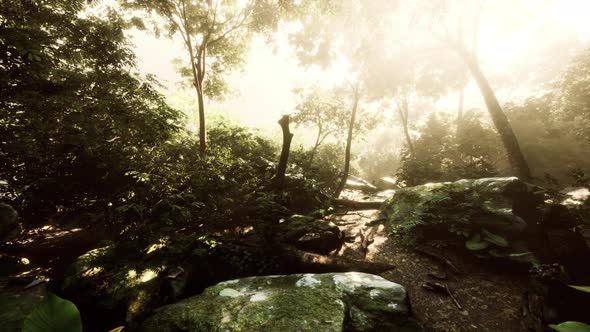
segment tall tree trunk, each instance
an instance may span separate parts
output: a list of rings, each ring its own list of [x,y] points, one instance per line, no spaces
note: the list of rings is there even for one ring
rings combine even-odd
[[[290,145],[294,134],[290,132],[289,125],[290,120],[288,115],[284,115],[278,122],[281,127],[283,135],[283,143],[280,157],[274,184],[275,189],[281,191],[284,187],[285,174],[289,155],[290,149]]]
[[[401,104],[396,100],[396,104],[402,125],[407,145],[411,155],[413,157],[415,156],[415,152],[413,144],[411,137],[409,133],[408,123],[409,107],[406,97],[404,97]]]
[[[334,193],[333,197],[337,199],[340,195],[346,184],[350,169],[351,150],[351,146],[353,135],[353,131],[356,119],[356,115],[358,107],[359,99],[360,98],[358,89],[355,89],[354,94],[354,99],[352,111],[349,123],[347,140],[346,144],[345,153],[345,160],[343,174],[340,182]]]
[[[206,44],[204,44],[197,48],[197,55],[193,47],[192,40],[189,28],[188,27],[188,23],[185,6],[185,2],[181,0],[182,12],[181,11],[182,19],[182,27],[184,31],[180,30],[189,53],[192,74],[193,76],[193,84],[196,90],[198,99],[199,127],[199,152],[201,157],[205,156],[206,146],[206,140],[205,115],[203,92],[203,84],[205,72],[204,62],[205,52],[204,52]]]
[[[207,140],[206,135],[205,110],[203,93],[202,86],[202,82],[200,82],[197,87],[199,120],[199,153],[202,157],[205,155],[206,151]]]
[[[457,50],[469,68],[471,73],[478,85],[487,107],[493,122],[500,136],[507,153],[510,165],[517,176],[523,180],[530,180],[531,176],[529,167],[519,145],[516,135],[515,135],[507,117],[503,111],[489,83],[483,73],[476,58],[470,53],[462,47],[458,47]]]

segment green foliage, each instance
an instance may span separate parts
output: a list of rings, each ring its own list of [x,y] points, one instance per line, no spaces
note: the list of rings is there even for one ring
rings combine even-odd
[[[471,113],[466,113],[458,133],[451,132],[450,121],[442,116],[432,113],[423,128],[420,129],[420,137],[413,142],[414,150],[414,155],[406,148],[402,154],[401,166],[398,171],[399,180],[410,186],[431,182],[453,181],[464,178],[477,178],[494,176],[499,174],[495,165],[502,157],[501,144],[493,130],[483,125],[482,121]]]
[[[307,185],[315,187],[325,193],[332,192],[337,186],[343,162],[343,145],[330,143],[331,144],[324,144],[318,147],[312,165],[309,162],[313,150],[304,150],[302,147],[296,150],[291,151],[290,156],[290,163],[288,171],[291,174],[301,174],[302,178],[306,180]]]
[[[422,242],[432,242],[443,241],[448,244],[467,249],[479,256],[487,256],[502,257],[520,255],[511,253],[510,241],[503,236],[489,231],[484,225],[477,223],[476,219],[494,211],[487,211],[486,203],[482,201],[484,193],[476,187],[469,187],[458,184],[442,184],[431,188],[419,187],[404,188],[397,191],[390,202],[386,212],[392,222],[390,231],[392,235],[397,236],[407,245],[412,245]]]
[[[578,290],[583,292],[590,293],[590,286],[584,286],[568,285],[571,287]]]
[[[171,138],[178,129],[181,119],[179,112],[167,106],[160,94],[156,92],[157,84],[151,77],[141,78],[129,72],[135,60],[122,33],[126,23],[113,12],[106,13],[104,17],[82,17],[77,15],[84,5],[84,1],[59,1],[33,2],[16,0],[2,2],[0,10],[4,14],[0,29],[1,48],[0,61],[4,64],[0,69],[0,93],[3,97],[0,104],[0,179],[7,183],[7,196],[16,201],[26,221],[39,221],[56,212],[59,205],[71,209],[106,205],[112,197],[122,194],[132,181],[126,174],[137,156],[147,154],[159,144]],[[40,59],[29,60],[28,52],[18,50],[37,49]],[[59,187],[59,195],[54,194]]]
[[[586,323],[571,321],[566,321],[568,322],[564,322],[557,325],[553,324],[550,324],[549,327],[554,330],[561,332],[589,332],[590,330],[590,325],[584,324]]]
[[[44,300],[35,307],[27,317],[24,322],[22,332],[82,332],[82,325],[79,311],[73,303],[61,298],[50,292],[48,292]]]

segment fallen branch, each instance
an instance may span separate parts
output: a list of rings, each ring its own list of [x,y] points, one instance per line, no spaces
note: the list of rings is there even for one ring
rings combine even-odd
[[[449,296],[459,310],[463,310],[462,306],[459,303],[451,291],[447,284],[443,284],[434,282],[427,281],[421,286],[424,288],[430,291],[442,293]]]
[[[320,272],[347,272],[354,271],[372,273],[376,274],[391,270],[396,267],[390,264],[363,261],[350,259],[342,257],[329,256],[306,252],[295,248],[291,246],[282,245],[280,248],[282,255],[299,265],[304,270],[308,270]]]
[[[346,207],[350,209],[361,210],[379,209],[384,202],[385,201],[357,201],[345,199],[333,199],[332,202],[334,205]]]
[[[459,303],[453,294],[448,286],[448,285],[445,284],[445,287],[448,294],[451,298],[454,303],[459,310],[463,310],[462,306]]]

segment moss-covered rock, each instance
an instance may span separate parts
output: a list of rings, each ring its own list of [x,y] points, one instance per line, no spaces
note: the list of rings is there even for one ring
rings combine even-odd
[[[377,276],[363,273],[351,272],[347,273],[305,274],[253,277],[222,282],[206,289],[202,294],[160,308],[140,326],[140,331],[155,331],[280,331],[284,332],[295,331],[399,331],[403,328],[416,328],[415,324],[411,321],[406,292],[402,286]]]
[[[538,187],[526,183],[514,177],[506,178],[488,178],[441,183],[435,183],[400,189],[383,205],[382,212],[387,218],[387,225],[391,233],[399,235],[408,243],[436,241],[440,240],[449,243],[457,244],[475,252],[489,254],[493,256],[504,256],[516,253],[520,249],[515,247],[528,225],[538,223],[542,218],[543,196]]]
[[[310,216],[296,215],[291,216],[291,217],[281,220],[276,230],[276,240],[281,243],[294,245],[301,250],[316,252],[322,254],[326,254],[336,249],[339,249],[343,242],[344,236],[338,227],[332,222]]]

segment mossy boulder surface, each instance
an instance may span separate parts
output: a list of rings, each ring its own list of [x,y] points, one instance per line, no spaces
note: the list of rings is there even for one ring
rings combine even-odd
[[[423,242],[439,240],[460,244],[473,251],[489,253],[494,256],[511,255],[517,248],[510,248],[522,235],[529,224],[538,222],[542,216],[543,195],[539,193],[539,188],[524,182],[515,177],[487,178],[440,183],[434,183],[397,190],[394,194],[383,206],[381,212],[387,219],[387,226],[392,233],[399,235],[408,243]]]
[[[397,331],[414,326],[410,318],[406,290],[400,285],[386,280],[378,276],[364,273],[350,272],[346,273],[302,274],[252,277],[222,282],[208,288],[201,294],[160,308],[140,326],[140,330],[148,332],[183,331],[279,331],[283,332],[296,331]]]
[[[339,249],[343,242],[344,235],[335,224],[329,221],[311,216],[294,215],[281,221],[277,227],[276,236],[277,241],[281,243],[294,244],[298,249],[315,252],[322,254],[326,254],[334,250]]]

